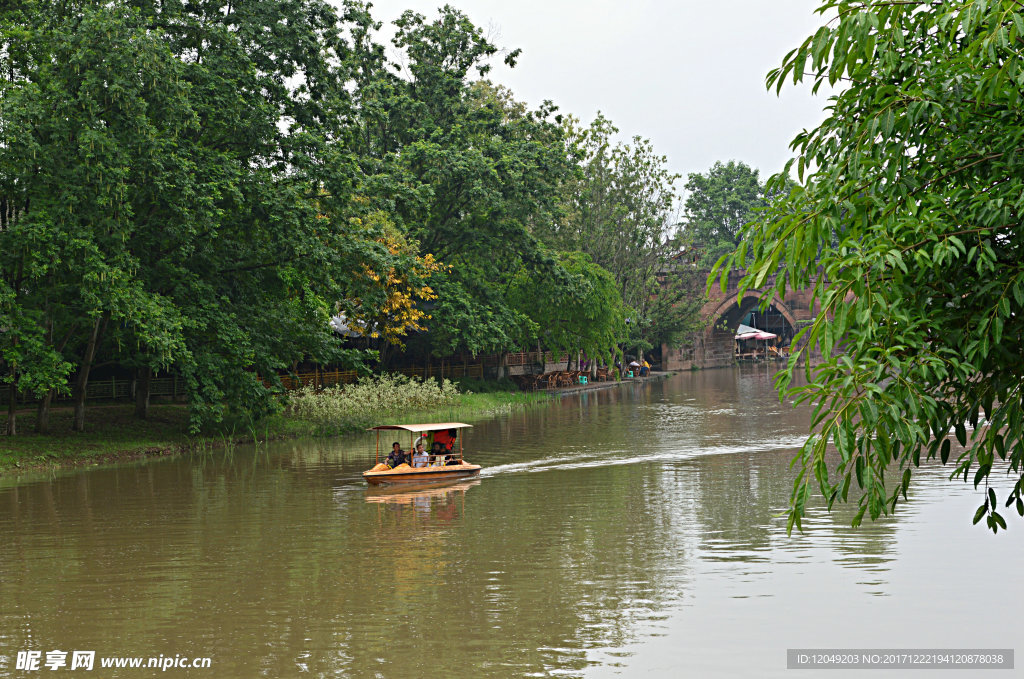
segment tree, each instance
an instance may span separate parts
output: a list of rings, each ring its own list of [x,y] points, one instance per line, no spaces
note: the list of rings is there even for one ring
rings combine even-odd
[[[759,172],[743,163],[731,160],[727,163],[717,162],[705,173],[690,173],[684,189],[688,192],[683,217],[683,226],[692,243],[703,249],[702,263],[707,266],[714,264],[721,256],[733,252],[739,243],[743,227],[754,218],[756,211],[764,206],[764,188],[759,179]]]
[[[559,262],[568,280],[552,277],[540,279],[521,271],[512,282],[511,295],[514,304],[528,315],[532,322],[526,330],[522,343],[527,344],[539,339],[547,349],[572,355],[580,350],[591,357],[601,358],[608,364],[612,364],[625,330],[625,310],[616,282],[611,274],[592,262],[588,255],[578,252],[559,254]]]
[[[410,10],[397,21],[394,45],[404,61],[395,64],[366,36],[375,25],[365,12],[353,12],[363,23],[355,33],[358,113],[353,142],[361,169],[360,190],[371,200],[371,208],[387,211],[406,235],[445,267],[430,279],[437,297],[428,332],[412,343],[430,354],[446,356],[459,351],[477,352],[513,349],[526,318],[508,302],[508,286],[518,271],[525,269],[543,275],[557,265],[531,232],[535,225],[556,219],[560,183],[572,168],[561,144],[561,131],[548,104],[533,112],[512,99],[507,91],[481,79],[489,70],[488,60],[499,51],[465,15],[447,5],[433,22]],[[506,55],[506,63],[513,63],[516,52]]]
[[[187,352],[174,366],[188,381],[194,426],[221,418],[227,410],[246,411],[258,416],[276,404],[260,377],[274,382],[278,373],[300,361],[352,363],[360,357],[343,348],[327,324],[337,302],[348,297],[367,297],[351,274],[366,265],[378,270],[389,255],[378,224],[348,218],[360,210],[353,204],[355,173],[349,157],[337,150],[352,119],[350,49],[336,11],[322,0],[254,0],[245,4],[220,0],[202,0],[191,3],[141,3],[146,20],[163,33],[182,63],[200,124],[185,138],[197,181],[209,182],[209,211],[189,211],[174,230],[146,230],[137,242],[149,286],[171,296],[187,321],[183,329]],[[157,214],[176,215],[174,204],[159,203]]]
[[[360,290],[363,297],[349,298],[338,303],[338,309],[354,322],[351,329],[374,340],[381,339],[381,352],[386,351],[389,345],[404,348],[403,339],[411,332],[426,331],[424,324],[431,316],[416,304],[434,300],[438,297],[428,284],[428,279],[442,268],[429,253],[419,257],[417,244],[408,240],[381,211],[368,216],[369,220],[380,222],[383,234],[378,241],[386,247],[390,258],[375,268],[365,262],[361,269],[352,273],[353,288]]]
[[[652,344],[658,346],[663,344],[673,347],[679,347],[691,341],[694,334],[704,329],[705,322],[701,315],[701,310],[708,299],[702,288],[706,280],[705,271],[683,257],[671,259],[657,277],[660,289],[654,297],[648,311],[649,327],[645,330]],[[687,247],[680,250],[684,253],[688,251]]]
[[[74,429],[84,429],[84,400],[91,367],[105,330],[111,322],[156,351],[167,364],[182,350],[179,315],[166,298],[149,290],[135,274],[140,265],[129,244],[141,216],[132,201],[134,185],[166,185],[178,164],[174,139],[191,125],[194,113],[187,100],[179,64],[160,38],[148,33],[137,12],[125,7],[85,7],[65,15],[12,14],[0,33],[6,62],[0,143],[0,195],[6,217],[0,225],[1,270],[11,293],[0,304],[0,325],[7,325],[5,359],[10,367],[6,380],[43,398],[38,427],[45,432],[47,402],[54,389],[65,389],[71,361],[77,363]],[[32,361],[26,360],[26,348],[35,354]],[[9,431],[14,432],[12,410]]]
[[[187,379],[194,428],[218,419],[229,409],[262,413],[274,403],[262,380],[299,360],[352,361],[358,358],[330,333],[328,322],[336,301],[350,297],[382,301],[387,296],[367,277],[352,277],[352,271],[386,271],[393,262],[381,224],[348,218],[362,209],[354,202],[355,169],[341,148],[351,117],[349,48],[335,9],[321,0],[255,0],[243,3],[214,0],[180,3],[70,1],[51,7],[29,1],[0,10],[3,105],[0,129],[0,259],[0,320],[4,381],[39,393],[65,387],[70,363],[77,363],[75,428],[83,429],[86,386],[92,364],[100,359],[147,374],[157,368],[172,368]]]
[[[829,0],[819,10],[838,16],[789,54],[768,77],[769,87],[809,79],[814,87],[842,82],[846,89],[833,97],[826,121],[794,138],[797,155],[768,185],[779,189],[794,169],[802,182],[746,230],[738,250],[716,273],[747,266],[744,289],[765,286],[780,298],[791,288],[811,286],[822,313],[796,340],[797,351],[779,380],[780,391],[814,406],[814,433],[800,451],[788,525],[799,527],[814,482],[830,505],[855,493],[861,505],[853,524],[893,511],[910,489],[915,467],[934,458],[953,465],[951,475],[984,490],[974,523],[984,518],[990,530],[1006,529],[1003,506],[1023,514],[1021,464],[1024,457],[1024,231],[1020,228],[1024,202],[1024,16],[1017,1],[843,2]],[[798,358],[817,346],[825,362],[808,370],[808,385],[789,389]],[[1008,474],[1007,486],[996,489],[992,473]],[[825,455],[830,442],[838,453],[834,468]]]
[[[635,136],[628,144],[613,141],[619,130],[601,114],[587,128],[580,127],[578,119],[569,118],[564,121],[567,151],[579,163],[579,172],[566,185],[564,191],[564,217],[552,221],[537,233],[554,248],[584,252],[598,265],[611,273],[628,310],[628,331],[624,342],[642,353],[696,319],[699,308],[687,302],[700,297],[698,288],[683,285],[662,275],[675,269],[671,258],[677,245],[672,236],[676,196],[674,184],[678,177],[667,169],[667,158],[656,154],[649,140]]]

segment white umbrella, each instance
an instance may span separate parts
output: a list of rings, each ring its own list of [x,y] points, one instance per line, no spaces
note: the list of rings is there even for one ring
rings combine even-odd
[[[771,333],[749,326],[741,324],[738,328],[735,335],[735,340],[747,340],[752,339],[765,341],[765,352],[767,355],[767,340],[778,338],[776,334]]]

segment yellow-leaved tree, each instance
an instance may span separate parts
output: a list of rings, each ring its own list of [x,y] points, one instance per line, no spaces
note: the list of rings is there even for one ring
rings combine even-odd
[[[386,256],[370,264],[362,263],[360,269],[353,273],[360,294],[338,304],[338,311],[348,318],[348,334],[382,339],[388,344],[404,348],[403,338],[410,332],[426,331],[423,321],[429,320],[430,316],[419,304],[438,298],[427,282],[432,275],[447,268],[430,254],[420,255],[418,243],[406,237],[385,213],[377,211],[358,220],[379,234],[376,241],[388,251]]]

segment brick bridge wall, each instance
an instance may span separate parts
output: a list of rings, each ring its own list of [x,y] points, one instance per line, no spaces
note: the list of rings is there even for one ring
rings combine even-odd
[[[742,318],[755,309],[762,295],[762,289],[746,291],[742,299],[738,299],[740,279],[746,272],[730,272],[724,293],[717,281],[709,292],[709,298],[700,313],[706,324],[706,330],[693,335],[687,346],[681,347],[662,346],[662,357],[663,369],[671,370],[718,367],[734,364],[735,358],[735,332]],[[785,300],[772,297],[771,303],[780,313],[791,330],[790,335],[817,317],[820,305],[811,306],[811,289],[787,290]],[[772,275],[763,287],[770,289],[775,281]]]

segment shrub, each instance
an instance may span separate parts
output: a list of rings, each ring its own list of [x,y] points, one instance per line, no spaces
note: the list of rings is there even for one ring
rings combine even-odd
[[[287,412],[296,418],[310,422],[323,431],[350,429],[379,423],[380,419],[388,414],[454,406],[458,402],[459,392],[454,384],[447,379],[439,383],[434,379],[422,380],[398,374],[386,374],[363,378],[354,384],[333,386],[317,392],[311,385],[292,393]]]

